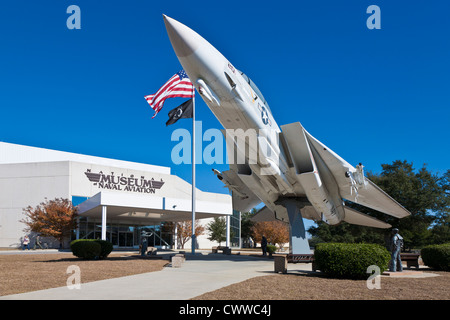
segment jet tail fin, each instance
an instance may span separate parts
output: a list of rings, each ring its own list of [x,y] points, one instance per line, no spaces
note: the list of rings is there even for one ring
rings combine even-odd
[[[345,214],[344,222],[345,221],[351,224],[361,225],[366,226],[378,228],[382,228],[386,229],[391,227],[391,225],[372,217],[366,214],[364,214],[349,207],[345,206],[344,208]]]

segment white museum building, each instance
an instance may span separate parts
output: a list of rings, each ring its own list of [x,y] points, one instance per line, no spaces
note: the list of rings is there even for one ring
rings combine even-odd
[[[172,173],[171,169],[166,167],[104,158],[1,142],[0,143],[0,248],[19,248],[25,235],[25,225],[21,221],[25,216],[22,210],[29,206],[34,207],[47,199],[66,198],[78,207],[79,219],[78,228],[73,231],[72,239],[105,239],[113,243],[115,248],[138,248],[141,241],[141,235],[144,230],[148,236],[148,245],[162,248],[176,248],[178,237],[174,222],[189,221],[192,216],[192,185]],[[233,212],[231,195],[206,192],[196,189],[196,217],[204,227],[215,217],[225,216],[227,221],[227,234],[237,235],[227,239],[229,246],[239,246],[240,212]],[[209,240],[207,231],[198,237],[196,247],[206,249],[218,244]],[[32,245],[35,234],[29,234]],[[189,241],[184,248],[192,248]],[[50,243],[55,246],[60,244]]]

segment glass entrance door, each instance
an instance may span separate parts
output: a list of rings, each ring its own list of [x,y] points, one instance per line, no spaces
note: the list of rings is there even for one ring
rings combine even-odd
[[[133,245],[133,232],[120,232],[119,230],[119,247],[132,247]]]

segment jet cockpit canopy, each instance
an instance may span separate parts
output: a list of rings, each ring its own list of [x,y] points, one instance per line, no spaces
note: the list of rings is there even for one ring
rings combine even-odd
[[[245,80],[250,86],[255,93],[256,93],[258,97],[265,106],[271,112],[270,108],[264,97],[259,89],[255,84],[246,74],[239,70],[237,70],[242,76]]]

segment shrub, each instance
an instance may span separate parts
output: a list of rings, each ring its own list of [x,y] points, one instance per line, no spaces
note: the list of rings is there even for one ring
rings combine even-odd
[[[84,259],[103,259],[107,257],[113,249],[113,245],[110,242],[102,240],[86,239],[82,239],[78,240],[75,240],[71,242],[70,246],[73,254],[78,257]]]
[[[432,245],[425,247],[421,250],[421,254],[424,264],[432,268],[437,270],[450,271],[450,243],[445,244],[437,245]]]
[[[101,251],[99,257],[100,259],[104,259],[110,254],[113,249],[113,247],[112,243],[109,242],[104,240],[95,240],[95,242],[99,243],[101,247]]]
[[[78,257],[84,259],[98,259],[100,255],[101,251],[101,245],[98,243],[92,240],[87,240],[84,239],[80,240],[76,240],[71,242],[70,246],[73,254]]]
[[[354,279],[368,279],[367,268],[372,265],[378,266],[381,273],[387,270],[390,259],[390,254],[384,247],[374,244],[356,244],[334,243],[321,243],[316,246],[314,253],[314,258],[317,269],[332,277]]]
[[[276,252],[276,246],[274,245],[267,245],[267,252],[270,254],[272,254]]]

